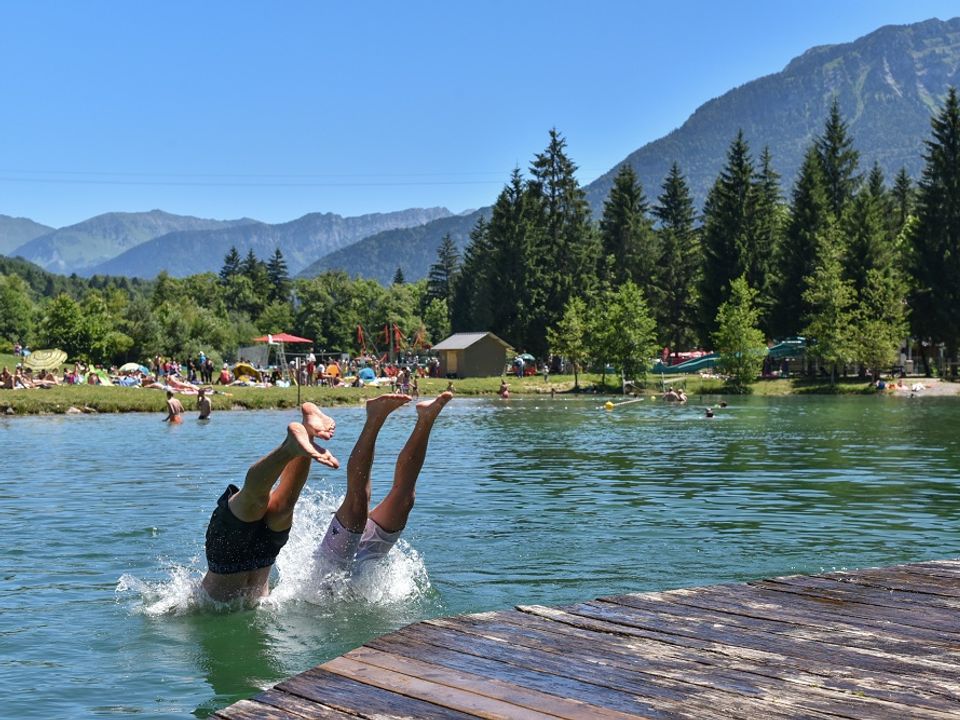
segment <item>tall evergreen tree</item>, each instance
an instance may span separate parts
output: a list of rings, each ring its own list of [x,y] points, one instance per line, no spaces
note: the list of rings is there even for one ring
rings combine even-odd
[[[845,261],[846,277],[852,281],[856,293],[861,293],[867,285],[867,274],[872,268],[882,271],[896,263],[894,243],[889,222],[889,216],[885,203],[885,191],[881,184],[879,188],[869,183],[856,197],[850,205],[842,223],[846,238],[846,254]]]
[[[231,245],[230,250],[224,259],[224,262],[219,275],[221,282],[225,284],[229,278],[240,273],[241,259],[236,247]]]
[[[727,298],[731,281],[745,272],[747,263],[746,250],[754,233],[751,224],[751,206],[754,169],[748,146],[740,130],[728,150],[726,164],[709,192],[704,206],[703,229],[703,271],[700,288],[700,336],[703,344],[709,344],[715,328],[718,309]]]
[[[427,287],[427,298],[443,300],[452,305],[453,293],[460,262],[460,254],[449,233],[443,236],[437,252],[437,261],[429,268]]]
[[[932,119],[932,138],[926,141],[925,166],[918,185],[917,204],[917,221],[914,227],[912,249],[909,264],[914,286],[911,301],[913,330],[919,337],[945,343],[948,357],[955,358],[960,340],[960,281],[960,153],[960,102],[955,88],[950,88],[944,106]]]
[[[532,292],[526,307],[527,327],[525,345],[533,354],[544,354],[546,350],[546,328],[561,316],[570,296],[585,296],[594,285],[598,242],[590,220],[590,208],[575,176],[576,166],[566,154],[566,141],[556,129],[551,129],[549,144],[543,152],[536,155],[530,167],[531,179],[527,189],[535,210],[535,227],[526,266],[528,281],[526,287]]]
[[[853,142],[848,132],[848,126],[841,114],[838,98],[834,97],[823,134],[815,140],[815,145],[823,173],[825,189],[831,211],[836,219],[840,219],[847,204],[851,201],[858,189],[861,179],[858,173],[859,153],[853,147]]]
[[[392,281],[392,285],[403,285],[405,282],[405,277],[403,272],[402,267],[398,266],[394,274]]]
[[[602,280],[618,285],[630,279],[645,292],[649,294],[656,258],[655,236],[652,222],[648,215],[648,204],[642,187],[631,165],[626,163],[621,166],[604,206],[600,226],[600,238],[601,250],[598,274]]]
[[[287,266],[282,254],[281,250],[277,247],[274,254],[268,262],[267,267],[267,273],[270,283],[270,301],[283,302],[289,300],[290,283]]]
[[[815,146],[811,146],[806,155],[793,190],[791,212],[778,258],[778,272],[779,282],[774,312],[773,335],[782,338],[795,335],[800,331],[804,318],[809,314],[810,306],[803,298],[804,280],[813,274],[824,238],[832,223],[832,214],[825,189],[820,161]]]
[[[787,213],[782,199],[779,174],[772,168],[772,158],[768,147],[762,150],[759,169],[754,179],[751,196],[749,232],[746,237],[747,243],[744,249],[744,274],[748,286],[756,292],[752,301],[757,311],[759,328],[769,334],[771,330],[771,313],[775,301],[776,279],[776,257],[780,247]]]
[[[855,326],[855,299],[852,285],[843,275],[839,243],[823,243],[813,274],[805,279],[803,297],[809,309],[803,334],[812,342],[807,349],[808,354],[818,359],[830,372],[831,382],[834,382],[838,371],[842,373],[847,365],[854,361],[856,354],[855,338],[852,330]],[[835,229],[831,229],[828,233],[836,233]]]
[[[486,260],[485,275],[486,281],[482,295],[476,298],[477,304],[485,304],[490,314],[490,330],[518,347],[540,347],[534,338],[528,336],[527,319],[535,314],[540,301],[539,287],[529,278],[530,254],[536,233],[536,209],[527,191],[527,185],[519,169],[514,169],[510,181],[498,197],[492,209],[487,231],[489,254]]]
[[[900,235],[907,223],[908,218],[914,213],[914,207],[915,193],[912,181],[905,168],[901,167],[897,175],[891,192],[894,210],[896,234]]]
[[[491,328],[487,289],[490,285],[488,270],[490,266],[491,252],[487,222],[481,215],[471,231],[469,241],[465,250],[463,263],[454,283],[453,303],[450,309],[452,331],[457,332],[488,330]]]
[[[695,225],[694,204],[686,181],[677,163],[673,164],[662,186],[662,193],[652,211],[659,223],[660,252],[655,273],[651,303],[656,312],[657,325],[660,339],[675,352],[693,343],[698,303],[697,291],[701,262],[700,240]]]

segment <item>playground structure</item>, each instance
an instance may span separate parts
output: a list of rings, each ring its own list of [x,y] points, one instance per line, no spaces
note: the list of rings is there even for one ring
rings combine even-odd
[[[377,340],[381,339],[387,350],[382,354],[372,336],[366,332],[362,325],[358,324],[357,329],[357,345],[361,356],[373,359],[381,363],[387,362],[394,363],[404,354],[426,352],[431,346],[426,340],[426,330],[422,324],[409,340],[397,323],[388,323],[383,326],[383,331],[376,334]]]
[[[675,375],[697,373],[714,368],[719,361],[719,353],[714,352],[673,365],[666,365],[659,360],[649,372],[660,375]],[[765,362],[778,362],[801,356],[805,351],[807,345],[804,337],[793,337],[784,340],[767,349]]]

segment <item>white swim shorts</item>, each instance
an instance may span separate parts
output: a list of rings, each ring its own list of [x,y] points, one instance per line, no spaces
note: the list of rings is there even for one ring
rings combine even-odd
[[[373,561],[384,558],[395,543],[403,531],[387,532],[368,517],[363,532],[353,532],[345,528],[334,514],[320,545],[317,553],[342,567],[348,567],[354,563]]]

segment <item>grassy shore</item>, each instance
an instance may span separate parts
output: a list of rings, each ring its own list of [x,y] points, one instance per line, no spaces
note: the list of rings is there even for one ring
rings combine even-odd
[[[85,412],[111,413],[122,412],[165,412],[165,396],[161,390],[83,385],[30,390],[0,390],[0,412],[10,415],[63,414],[73,407]],[[388,390],[376,388],[301,387],[279,388],[218,387],[212,396],[214,411],[294,408],[300,402],[309,400],[324,406],[357,404]],[[750,394],[761,396],[781,396],[801,394],[865,394],[875,392],[868,381],[832,384],[801,379],[785,380],[759,381],[747,389]],[[650,376],[641,392],[659,395],[664,387],[683,387],[689,396],[730,394],[736,391],[717,379],[694,376],[667,376],[662,380]],[[551,376],[547,382],[540,376],[507,379],[511,394],[520,396],[556,393],[575,394],[573,376]],[[496,396],[501,378],[473,378],[453,381],[454,390],[458,396]],[[600,375],[583,374],[579,377],[581,393],[620,394],[616,378],[608,376],[606,385],[602,384]],[[442,379],[421,379],[418,384],[421,397],[433,396],[446,389],[449,381]],[[188,412],[195,408],[195,397],[187,395],[179,395]]]

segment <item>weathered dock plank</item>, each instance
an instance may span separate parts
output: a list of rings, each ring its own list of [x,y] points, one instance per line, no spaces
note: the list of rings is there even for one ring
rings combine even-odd
[[[960,717],[960,560],[942,560],[891,567],[767,579],[749,583],[606,597],[565,607],[519,606],[513,610],[429,620],[403,628],[214,714],[222,720],[345,720],[349,718],[488,718],[613,720],[679,718],[852,720],[894,718],[943,719]]]

